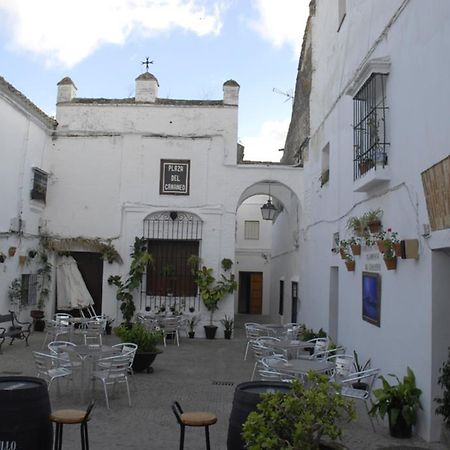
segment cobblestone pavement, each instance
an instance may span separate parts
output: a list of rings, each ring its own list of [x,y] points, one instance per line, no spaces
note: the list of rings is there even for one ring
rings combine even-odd
[[[179,348],[170,342],[153,364],[154,370],[152,374],[143,373],[135,374],[134,381],[131,385],[132,407],[128,407],[125,392],[120,385],[110,396],[111,410],[106,409],[104,397],[99,384],[95,393],[96,403],[89,426],[90,450],[153,450],[178,449],[179,439],[179,428],[170,407],[172,401],[178,400],[185,409],[212,411],[219,417],[218,424],[211,427],[211,442],[213,450],[225,450],[229,418],[236,384],[250,380],[253,364],[250,358],[243,362],[245,344],[242,329],[237,329],[232,340],[217,339],[213,340],[182,338]],[[377,432],[373,433],[364,407],[358,408],[358,418],[356,422],[344,425],[344,443],[349,450],[376,449],[427,449],[440,450],[448,447],[438,443],[430,444],[416,438],[405,440],[397,440],[389,437],[386,424],[376,424]],[[13,375],[35,375],[31,351],[40,349],[44,333],[34,333],[30,339],[31,347],[25,347],[24,342],[19,341],[10,346],[5,344],[0,359],[0,376]],[[79,392],[62,382],[60,396],[52,385],[51,394],[52,408],[70,407],[83,408],[87,406],[80,403]],[[201,450],[205,448],[203,428],[186,428],[185,450]],[[68,450],[81,449],[78,426],[64,426],[63,449]],[[105,343],[111,344],[119,342],[115,336],[105,336]]]

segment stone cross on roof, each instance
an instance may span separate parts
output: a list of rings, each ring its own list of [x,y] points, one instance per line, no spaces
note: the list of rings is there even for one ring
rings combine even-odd
[[[151,61],[149,61],[149,57],[146,57],[146,60],[141,63],[142,64],[146,66],[146,71],[147,73],[149,69],[149,65],[152,64],[153,64],[153,60]]]

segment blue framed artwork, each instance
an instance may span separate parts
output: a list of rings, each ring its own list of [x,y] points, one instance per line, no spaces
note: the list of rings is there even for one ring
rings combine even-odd
[[[381,295],[381,277],[379,273],[366,272],[362,272],[362,319],[380,328],[380,317]]]

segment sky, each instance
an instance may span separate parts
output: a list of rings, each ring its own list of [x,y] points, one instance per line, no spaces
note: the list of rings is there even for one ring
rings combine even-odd
[[[159,97],[178,99],[223,99],[222,84],[230,78],[240,83],[239,118],[239,142],[245,146],[245,160],[279,161],[289,124],[302,39],[307,17],[309,0],[0,0],[0,74],[50,116],[55,114],[56,83],[66,76],[70,76],[78,88],[77,97],[125,98],[134,96],[135,78],[146,69],[141,63],[148,57],[154,62],[149,69],[159,80]]]

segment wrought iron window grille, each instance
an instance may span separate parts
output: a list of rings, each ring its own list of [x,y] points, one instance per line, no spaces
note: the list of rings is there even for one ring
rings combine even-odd
[[[373,73],[357,93],[353,99],[353,166],[354,180],[358,179],[371,169],[375,170],[379,167],[384,168],[388,163],[388,151],[390,144],[387,140],[387,113],[389,108],[386,104],[386,88],[387,74]]]

